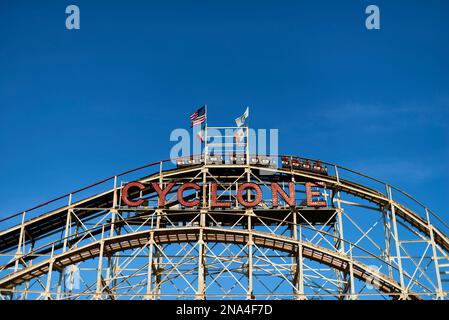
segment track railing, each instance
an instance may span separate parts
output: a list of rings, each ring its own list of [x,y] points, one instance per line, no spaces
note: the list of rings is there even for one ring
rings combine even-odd
[[[336,179],[356,182],[361,185],[366,186],[401,203],[406,203],[409,208],[430,224],[434,224],[445,234],[449,234],[449,224],[442,219],[425,205],[409,194],[388,183],[351,169],[324,161],[309,158],[290,155],[248,155],[248,165],[279,169],[307,171],[311,173],[327,175]],[[118,187],[119,179],[126,181],[137,180],[143,176],[178,168],[204,164],[204,155],[192,155],[194,156],[183,157],[152,162],[136,168],[119,173],[45,202],[0,219],[0,230],[4,230],[32,219],[56,209],[70,205],[79,200],[105,192],[110,191]],[[237,165],[246,164],[246,155],[229,153],[227,154],[214,154],[208,155],[207,165]],[[239,160],[245,160],[244,164]],[[287,158],[288,164],[285,164]]]

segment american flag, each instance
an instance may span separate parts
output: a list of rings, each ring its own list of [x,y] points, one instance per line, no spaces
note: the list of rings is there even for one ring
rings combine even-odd
[[[191,127],[204,123],[206,120],[206,108],[207,107],[203,106],[190,115],[190,119],[192,122]]]

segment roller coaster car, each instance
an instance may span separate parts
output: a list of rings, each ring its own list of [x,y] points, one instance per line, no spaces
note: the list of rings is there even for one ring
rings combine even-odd
[[[267,156],[259,156],[259,165],[266,166],[266,167],[270,166],[270,165],[275,163],[275,161],[274,160]]]
[[[301,159],[296,157],[292,157],[282,156],[281,159],[282,167],[284,168],[304,170],[315,172],[318,172],[322,174],[328,174],[328,170],[327,167],[322,165],[321,161],[317,160],[312,163],[310,160],[306,159]]]
[[[249,160],[251,166],[252,165],[264,166],[267,167],[271,165],[269,164],[275,163],[270,157],[266,156],[251,156]]]
[[[197,165],[203,163],[203,157],[195,157],[191,156],[190,158],[180,158],[176,160],[176,164],[178,168],[183,167]]]
[[[290,159],[288,157],[284,156],[282,156],[281,159],[282,168],[290,168]]]
[[[299,159],[300,158],[283,156],[281,158],[281,163],[283,168],[300,168],[301,164],[301,163]]]
[[[316,160],[312,166],[312,170],[315,171],[317,171],[321,173],[327,174],[328,171],[326,166],[322,166],[324,165],[318,160]]]
[[[291,166],[294,168],[299,168],[303,167],[303,165],[300,159],[296,158],[292,158],[291,162]]]
[[[222,156],[216,155],[209,155],[207,158],[207,163],[212,164],[223,164],[224,162],[224,160]]]
[[[188,164],[191,165],[198,165],[202,163],[203,163],[203,158],[201,157],[190,157],[189,161],[188,159]]]
[[[249,162],[251,165],[255,165],[259,164],[259,160],[257,156],[252,156],[249,158]]]
[[[176,165],[178,168],[188,166],[188,164],[187,164],[185,159],[179,158],[181,159],[177,159],[176,161]]]
[[[241,155],[231,154],[229,157],[231,164],[245,164],[246,160],[246,159],[245,155]]]

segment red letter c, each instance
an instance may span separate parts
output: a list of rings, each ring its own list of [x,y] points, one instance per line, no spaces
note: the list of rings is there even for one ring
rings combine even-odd
[[[129,194],[129,189],[133,187],[136,187],[140,189],[141,190],[145,189],[145,187],[142,183],[138,182],[132,182],[125,185],[122,191],[122,193],[121,197],[123,202],[129,206],[135,207],[141,205],[144,201],[144,199],[140,199],[135,201],[133,201],[128,198]]]

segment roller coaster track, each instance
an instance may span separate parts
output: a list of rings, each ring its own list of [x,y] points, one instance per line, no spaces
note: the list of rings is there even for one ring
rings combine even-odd
[[[103,245],[103,255],[111,255],[116,252],[147,245],[151,238],[151,233],[156,244],[183,242],[198,242],[201,229],[204,242],[211,242],[237,243],[244,244],[248,241],[249,233],[243,230],[234,230],[219,228],[192,228],[179,228],[171,230],[163,229],[135,233],[103,239],[64,253],[6,277],[0,280],[0,287],[7,290],[48,272],[51,263],[53,268],[61,269],[67,266],[98,256]],[[382,291],[389,294],[400,293],[400,285],[386,276],[375,272],[365,265],[357,261],[351,262],[348,256],[322,247],[305,242],[297,241],[287,237],[277,236],[262,233],[254,232],[252,234],[254,244],[262,247],[297,254],[301,247],[303,256],[341,271],[348,271],[349,265],[353,263],[354,276],[361,280],[369,282],[375,281]],[[410,298],[419,299],[414,294]]]
[[[157,244],[188,242],[197,242],[201,231],[204,242],[247,243],[249,235],[248,231],[205,227],[200,228],[190,227],[186,228],[163,228],[103,238],[83,246],[71,249],[36,264],[27,266],[0,279],[0,291],[6,291],[48,272],[50,267],[60,270],[67,266],[99,256],[100,248],[104,255],[111,255],[117,252],[144,246],[152,237]],[[229,170],[270,171],[274,174],[263,179],[269,182],[272,176],[276,181],[289,181],[293,176],[295,181],[308,182],[324,182],[327,188],[332,190],[332,200],[337,192],[343,192],[371,202],[378,206],[381,210],[394,208],[395,214],[412,227],[428,237],[433,237],[435,243],[449,253],[449,238],[442,232],[418,214],[381,192],[358,183],[327,174],[298,169],[261,167],[256,165],[207,165],[208,169],[215,170],[224,180]],[[77,216],[81,219],[88,219],[102,213],[113,206],[114,196],[122,187],[117,187],[51,211],[0,232],[0,253],[6,253],[18,246],[22,232],[25,231],[25,242],[32,242],[62,230],[66,223],[66,217],[70,208],[77,207]],[[349,258],[346,254],[306,242],[287,237],[254,231],[251,233],[255,245],[294,254],[301,250],[304,257],[344,272],[351,266],[355,277],[363,281],[375,281],[382,292],[393,295],[401,293],[401,285],[385,274],[373,272],[367,265]],[[157,181],[161,178],[182,178],[189,174],[202,172],[203,165],[161,171],[137,180],[142,182]],[[33,259],[33,257],[48,253],[56,248],[45,247],[36,249],[18,258],[22,262]],[[142,194],[155,196],[149,188],[143,190]],[[0,268],[9,268],[16,260],[14,259]],[[418,295],[410,293],[409,298],[420,299]],[[177,201],[170,203],[167,207],[175,206]]]
[[[367,200],[382,207],[387,207],[391,205],[395,205],[397,215],[424,234],[429,236],[432,229],[434,233],[436,243],[449,252],[449,238],[440,231],[427,223],[427,221],[417,214],[394,200],[389,200],[386,195],[378,191],[353,182],[326,175],[297,170],[274,169],[264,168],[264,170],[293,175],[298,176],[314,181],[322,181],[334,190],[348,193]],[[65,206],[31,220],[27,221],[22,225],[17,225],[9,229],[0,232],[0,252],[4,252],[17,245],[20,234],[20,230],[23,226],[27,231],[28,238],[36,238],[56,228],[61,227],[65,224],[65,216],[69,206]],[[90,207],[106,207],[112,205],[114,189],[107,191],[72,204],[75,206],[87,208]],[[169,172],[163,172],[163,176],[176,175],[181,175],[187,171],[191,171],[193,168],[187,168],[173,170]],[[79,212],[78,216],[82,217],[94,214],[98,212],[90,210],[83,212]],[[139,181],[153,181],[158,179],[159,173],[153,176],[144,178]],[[252,170],[260,170],[260,167],[251,166]]]

